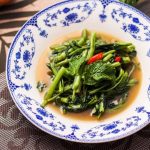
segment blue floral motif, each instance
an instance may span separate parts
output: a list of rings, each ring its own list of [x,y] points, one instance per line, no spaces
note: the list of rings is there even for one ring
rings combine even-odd
[[[48,36],[48,32],[47,34],[46,30],[44,30],[40,27],[39,26],[37,21],[38,19],[38,15],[35,16],[28,21],[27,24],[28,25],[35,26],[38,30],[40,33],[38,34],[42,37],[43,37],[47,38]]]
[[[24,83],[24,85],[20,87],[25,88],[26,91],[27,89],[27,91],[31,89],[32,87],[30,84]]]
[[[32,99],[28,98],[24,98],[26,99],[22,99],[21,103],[27,105],[31,105],[30,100]],[[20,97],[19,94],[18,97]]]
[[[20,59],[21,58],[21,54],[22,53],[18,52],[16,54],[16,59]]]
[[[61,25],[59,26],[69,26],[74,23],[78,23],[82,22],[87,19],[92,12],[93,12],[97,5],[96,2],[93,1],[89,2],[91,1],[84,3],[83,3],[76,5],[73,6],[75,7],[66,7],[61,10],[62,9],[58,9],[56,12],[52,13],[47,13],[45,20],[44,18],[45,25],[49,27],[57,26]],[[60,18],[62,19],[59,19]]]
[[[138,33],[140,31],[138,27],[132,24],[129,24],[128,26],[128,30],[132,33]]]
[[[136,109],[137,113],[146,113],[149,121],[150,121],[150,110],[148,113],[148,110],[147,112],[145,108],[141,106],[142,107],[137,107]]]
[[[22,94],[18,94],[17,97],[26,108],[29,112],[30,110],[31,115],[32,113],[36,118],[37,119],[40,121],[42,121],[42,123],[52,128],[53,131],[59,130],[60,131],[64,131],[66,128],[66,126],[62,123],[59,121],[58,122],[54,121],[56,118],[53,114],[47,112],[45,109],[41,108],[39,103],[38,103],[33,99]],[[73,126],[75,127],[71,127],[73,128],[73,132],[76,132],[74,131],[78,129],[78,127],[77,126]],[[36,110],[35,110],[31,107],[32,105],[36,106]],[[48,118],[48,122],[47,120]]]
[[[144,109],[143,105],[142,107],[135,108],[137,109],[135,110],[139,113],[143,111]]]
[[[23,58],[24,62],[29,62],[31,58],[30,52],[27,50],[26,50],[23,55]]]
[[[74,132],[79,129],[81,129],[77,126],[79,125],[72,125],[71,127],[73,131]]]
[[[68,139],[75,140],[73,141],[79,140],[75,135],[73,131],[72,133],[65,136],[64,137]]]
[[[37,108],[37,112],[41,114],[43,116],[48,117],[48,114],[45,109],[41,108]]]
[[[71,22],[76,21],[76,20],[78,17],[77,13],[72,13],[68,15],[64,18],[69,22]]]
[[[36,118],[39,120],[43,120],[43,117],[39,115],[36,115]]]
[[[47,34],[46,30],[41,30],[40,35],[43,37],[47,38],[48,36],[48,32]],[[40,27],[40,29],[41,29],[41,28]]]
[[[134,39],[142,41],[150,41],[150,28],[146,25],[141,22],[143,21],[140,21],[140,19],[131,14],[125,12],[123,8],[118,8],[120,9],[113,9],[113,11],[111,13],[112,19],[116,21],[117,23],[121,25],[121,27],[125,33],[126,32],[129,33]]]
[[[13,92],[17,89],[19,88],[23,88],[27,91],[28,91],[33,87],[29,84],[25,83],[22,85],[17,85],[11,81],[10,82],[10,87]]]
[[[120,132],[120,130],[118,129],[116,129],[111,132],[112,133],[116,134]]]
[[[107,6],[115,0],[100,0],[104,8],[106,8],[106,6]]]
[[[66,129],[65,125],[60,122],[57,122],[57,124],[53,122],[52,122],[48,124],[50,125],[49,126],[55,131],[57,130],[64,131]]]
[[[138,18],[133,18],[133,22],[138,24],[139,23],[140,23]]]
[[[70,10],[70,8],[67,8],[67,7],[63,9],[64,14],[65,13],[68,13]]]
[[[86,139],[87,138],[103,137],[107,135],[108,135],[112,134],[110,135],[116,134],[120,132],[125,131],[134,126],[138,126],[139,122],[140,121],[141,121],[140,117],[138,116],[133,116],[131,117],[126,119],[126,123],[127,121],[126,125],[125,122],[117,121],[114,122],[110,124],[103,124],[95,127],[89,130],[83,134],[82,133],[82,138]]]
[[[27,69],[29,69],[31,65],[31,62],[34,56],[35,50],[35,45],[33,36],[31,30],[27,29],[23,35],[22,38],[23,36],[21,43],[20,41],[20,46],[17,51],[16,54],[16,59],[14,61],[15,65],[13,69],[12,68],[12,72],[14,73],[16,79],[18,79],[23,80],[25,77]],[[28,48],[29,50],[25,49]],[[21,68],[26,68],[24,69]],[[23,86],[26,87],[28,86]],[[23,59],[23,63],[22,61]]]
[[[106,21],[107,17],[106,12],[105,10],[108,5],[114,1],[115,0],[100,0],[101,4],[102,2],[103,8],[102,12],[99,16],[99,18],[102,23]]]
[[[101,22],[105,22],[105,21],[107,17],[107,14],[106,16],[103,12],[103,14],[100,14],[99,17],[101,21]]]
[[[107,125],[102,129],[105,130],[112,130],[112,129],[117,127],[117,124],[109,124],[111,125]]]
[[[21,103],[26,105],[31,106],[32,105],[31,102],[32,99],[29,97],[24,96],[21,94],[19,94],[17,95],[18,99],[21,99]]]
[[[18,86],[11,81],[10,80],[9,85],[10,87],[13,92],[18,88],[20,87]]]
[[[79,140],[75,134],[76,130],[77,130],[81,129],[77,126],[79,125],[73,125],[71,126],[72,132],[72,133],[65,136],[64,137],[68,139],[77,140]]]

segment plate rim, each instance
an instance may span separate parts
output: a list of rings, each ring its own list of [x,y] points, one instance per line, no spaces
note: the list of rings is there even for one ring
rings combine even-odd
[[[7,59],[6,64],[6,78],[7,86],[8,88],[13,101],[19,110],[26,119],[30,121],[31,124],[35,126],[39,129],[43,131],[48,134],[58,138],[61,139],[77,143],[105,143],[114,141],[122,139],[131,135],[139,131],[145,127],[150,123],[150,120],[148,120],[143,123],[139,126],[132,130],[120,135],[121,136],[117,136],[114,138],[104,138],[104,140],[100,139],[90,140],[84,140],[80,139],[76,140],[70,139],[67,138],[62,136],[62,135],[51,131],[41,125],[35,120],[31,118],[21,106],[21,105],[18,104],[16,99],[12,91],[11,90],[9,82],[8,67],[9,69],[8,63],[9,65],[9,60],[11,56],[11,51],[12,51],[15,44],[15,42],[19,37],[19,36],[28,24],[28,23],[32,18],[41,14],[47,10],[59,5],[71,2],[80,2],[80,0],[66,0],[53,4],[51,4],[43,9],[39,11],[28,19],[22,26],[15,36],[14,37],[8,51]],[[113,0],[115,1],[111,3],[119,3],[119,4],[124,6],[124,7],[128,8],[133,11],[139,15],[143,17],[148,21],[150,22],[150,17],[149,17],[145,14],[139,10],[127,4],[120,2],[116,0]],[[101,1],[99,0],[93,0],[96,1]],[[85,0],[83,1],[87,1],[89,0]]]

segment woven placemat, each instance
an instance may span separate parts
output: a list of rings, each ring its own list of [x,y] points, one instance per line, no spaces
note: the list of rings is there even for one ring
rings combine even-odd
[[[65,141],[52,136],[45,133],[37,128],[28,121],[19,111],[13,102],[7,87],[5,75],[5,67],[6,57],[10,43],[11,43],[13,38],[18,30],[27,19],[38,11],[45,7],[49,5],[61,1],[59,0],[16,0],[14,3],[4,7],[0,7],[0,150],[59,150],[79,150],[77,149],[84,150],[120,150],[150,150],[150,125],[149,125],[140,131],[135,134],[124,139],[112,142],[100,144],[82,144]],[[146,1],[136,7],[141,10],[150,16],[150,0]]]

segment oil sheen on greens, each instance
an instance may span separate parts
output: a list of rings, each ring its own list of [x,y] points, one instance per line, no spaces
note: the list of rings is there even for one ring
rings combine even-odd
[[[52,82],[50,86],[43,99],[41,106],[45,107],[48,103],[53,102],[58,106],[63,113],[70,112],[81,112],[90,109],[91,111],[91,115],[97,116],[99,118],[105,111],[109,109],[113,110],[118,108],[122,106],[126,101],[128,94],[129,89],[137,83],[136,79],[132,78],[132,74],[136,66],[133,59],[136,57],[136,53],[135,46],[131,43],[122,42],[108,43],[97,37],[95,32],[89,34],[87,30],[83,30],[80,39],[73,39],[65,42],[61,45],[57,45],[50,47],[52,54],[49,59],[49,63],[47,65],[51,72],[51,76]]]

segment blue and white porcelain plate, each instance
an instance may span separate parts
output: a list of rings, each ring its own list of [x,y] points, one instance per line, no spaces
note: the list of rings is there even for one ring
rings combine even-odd
[[[150,62],[150,19],[139,11],[132,7],[114,0],[68,0],[49,7],[41,11],[32,17],[22,28],[17,34],[10,48],[6,66],[7,72],[7,80],[9,89],[15,103],[24,116],[37,127],[46,132],[57,137],[71,141],[87,143],[95,143],[112,141],[131,135],[150,123],[150,68],[149,70]],[[57,114],[51,110],[41,108],[40,105],[42,98],[36,89],[35,72],[40,57],[43,52],[49,45],[51,41],[61,36],[83,29],[84,27],[90,30],[94,30],[116,36],[117,37],[125,41],[129,41],[136,45],[139,60],[141,64],[142,72],[143,76],[141,89],[133,104],[124,111],[117,115],[107,120],[94,122],[88,122],[68,119],[62,115]]]

